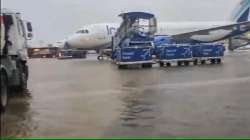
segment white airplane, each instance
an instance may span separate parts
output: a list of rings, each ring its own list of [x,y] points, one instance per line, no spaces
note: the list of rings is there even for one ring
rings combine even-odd
[[[177,42],[183,43],[192,42],[213,42],[226,39],[237,35],[242,34],[250,30],[250,0],[242,0],[233,13],[233,17],[231,18],[235,21],[223,22],[161,22],[157,24],[157,35],[167,35],[173,38]],[[95,50],[104,49],[111,46],[112,37],[115,33],[117,29],[121,25],[118,23],[101,23],[99,24],[94,24],[85,26],[77,31],[76,33],[68,37],[65,42],[65,46],[71,48],[77,48],[89,50]]]

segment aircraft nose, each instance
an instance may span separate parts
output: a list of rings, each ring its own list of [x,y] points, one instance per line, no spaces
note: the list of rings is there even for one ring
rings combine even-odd
[[[86,48],[84,49],[90,48],[96,46],[97,43],[99,43],[95,41],[97,40],[92,39],[95,37],[88,35],[81,35],[75,34],[77,35],[74,35],[68,38],[66,41],[71,48],[79,48],[83,49]]]
[[[72,47],[77,47],[81,44],[81,40],[80,36],[74,35],[76,36],[69,37],[66,42],[67,42],[68,45]]]

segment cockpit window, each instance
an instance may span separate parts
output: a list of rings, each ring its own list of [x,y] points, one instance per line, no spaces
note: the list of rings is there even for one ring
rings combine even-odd
[[[88,34],[89,32],[89,30],[80,30],[75,33]]]

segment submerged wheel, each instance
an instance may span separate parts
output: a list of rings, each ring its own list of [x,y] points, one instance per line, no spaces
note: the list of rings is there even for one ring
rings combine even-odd
[[[211,59],[210,62],[211,60],[211,64],[215,64],[215,59]]]
[[[198,60],[194,60],[193,64],[196,65],[198,64]]]
[[[23,71],[21,78],[21,83],[20,88],[21,86],[21,91],[25,91],[27,88],[27,80],[28,80],[26,75]]]
[[[142,64],[142,68],[152,68],[152,64],[150,63],[144,63],[146,64]]]
[[[160,67],[164,67],[164,62],[159,62]]]
[[[5,74],[1,73],[1,93],[0,108],[1,112],[4,112],[8,103],[8,91],[7,78]]]
[[[118,69],[126,69],[127,67],[127,65],[118,65]]]
[[[205,64],[207,62],[205,60],[201,60],[201,64]]]
[[[26,91],[28,86],[28,82],[29,70],[27,65],[23,62],[18,62],[18,74],[19,82],[17,86],[15,86],[15,90],[19,91],[17,92],[22,92]]]
[[[182,64],[182,61],[178,61],[177,64],[179,66],[183,65]]]
[[[189,64],[188,60],[187,62],[186,60],[184,63],[185,66],[188,66]]]
[[[169,63],[166,63],[167,68],[168,67],[171,67],[171,63],[167,62]]]
[[[24,64],[25,65],[21,66],[20,71],[20,75],[19,76],[20,80],[19,87],[18,85],[17,90],[22,92],[26,90],[27,90],[27,86],[28,82],[27,84],[28,78],[28,66]]]
[[[217,63],[220,64],[221,63],[221,59],[217,59]]]

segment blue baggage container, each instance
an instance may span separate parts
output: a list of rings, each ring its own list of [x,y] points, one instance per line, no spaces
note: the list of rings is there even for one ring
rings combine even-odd
[[[217,44],[197,44],[199,45],[194,45],[192,46],[193,56],[195,58],[219,58],[224,56],[225,47],[223,45]]]
[[[115,53],[114,55],[115,59],[118,64],[138,64],[147,63],[151,63],[153,62],[152,57],[152,47],[125,47],[123,48],[117,48],[115,49]]]
[[[165,35],[158,35],[156,36],[155,36],[153,41],[155,46],[156,47],[166,44],[174,44],[174,43],[173,39],[169,36]]]
[[[168,45],[162,45],[162,46],[157,48],[156,50],[157,54],[157,58],[158,57],[160,61],[165,60],[165,61],[180,60],[188,60],[192,59],[192,47],[190,45],[180,44],[170,44]]]

